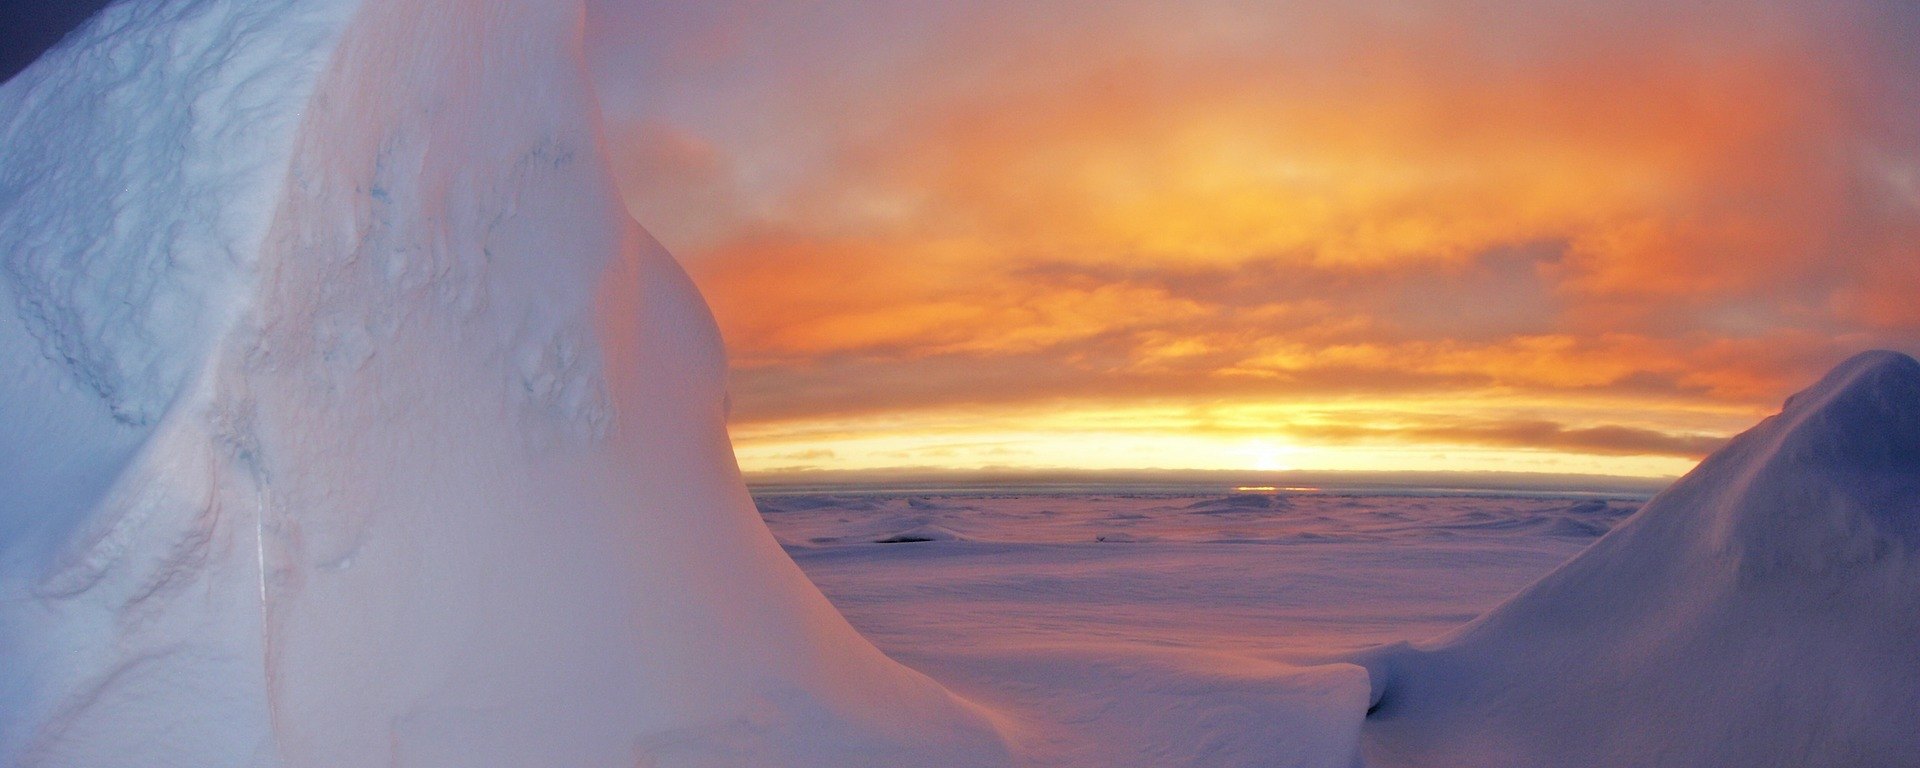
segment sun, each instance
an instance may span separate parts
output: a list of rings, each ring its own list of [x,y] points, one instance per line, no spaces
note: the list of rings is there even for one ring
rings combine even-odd
[[[1286,471],[1294,468],[1291,459],[1296,450],[1291,446],[1265,440],[1260,440],[1250,443],[1249,453],[1251,458],[1251,468],[1260,471]]]

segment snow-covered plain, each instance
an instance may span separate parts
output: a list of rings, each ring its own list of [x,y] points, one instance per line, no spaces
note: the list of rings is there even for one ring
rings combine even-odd
[[[1350,766],[1368,703],[1368,677],[1343,658],[1369,646],[1444,635],[1572,557],[1640,505],[1636,498],[1371,495],[1365,492],[1164,489],[1144,492],[790,492],[770,488],[757,497],[774,535],[857,627],[889,653],[1008,717],[1028,764],[1119,768],[1159,766]]]

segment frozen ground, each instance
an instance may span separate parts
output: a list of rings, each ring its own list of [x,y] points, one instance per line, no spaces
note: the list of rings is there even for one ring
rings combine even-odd
[[[1640,499],[1385,495],[1315,492],[1028,493],[943,495],[763,492],[758,504],[779,541],[856,626],[891,655],[1011,718],[1035,764],[1103,766],[1196,765],[1343,765],[1351,762],[1354,733],[1367,707],[1367,677],[1357,666],[1321,663],[1368,646],[1436,637],[1465,623],[1571,558],[1640,504]]]

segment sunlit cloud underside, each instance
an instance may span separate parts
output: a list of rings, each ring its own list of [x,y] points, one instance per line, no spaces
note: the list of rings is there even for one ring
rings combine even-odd
[[[734,361],[734,439],[748,471],[901,467],[1439,469],[1674,475],[1848,354],[1874,346],[1920,351],[1920,9],[1879,0],[1764,2],[1736,12],[1645,3],[1413,0],[1391,3],[1071,2],[843,2],[644,4],[592,21],[613,150],[630,210],[682,259],[714,308]]]

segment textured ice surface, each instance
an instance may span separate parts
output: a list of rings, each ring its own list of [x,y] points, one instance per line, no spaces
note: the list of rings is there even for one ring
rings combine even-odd
[[[19,321],[81,386],[92,391],[117,419],[137,426],[153,423],[197,366],[231,312],[242,278],[259,256],[301,111],[288,108],[314,87],[350,3],[335,1],[200,0],[118,4],[91,21],[79,36],[10,82],[0,100],[0,142],[7,160],[0,168],[0,261]]]
[[[581,71],[579,4],[477,0],[135,0],[116,5],[0,92],[0,434],[0,766],[871,766],[1004,764],[1000,737],[980,710],[883,656],[846,624],[777,547],[741,486],[724,430],[724,357],[705,305],[673,261],[627,218],[605,169],[592,94]]]

